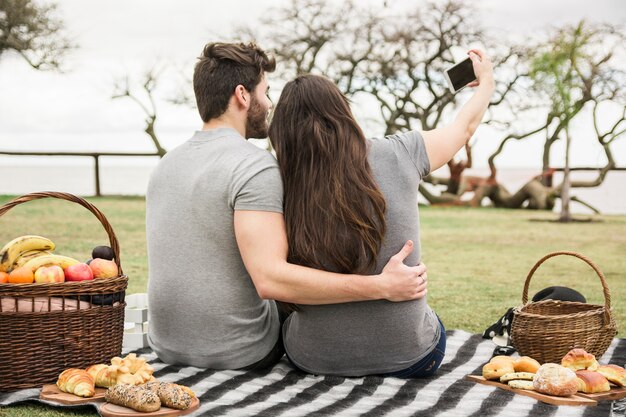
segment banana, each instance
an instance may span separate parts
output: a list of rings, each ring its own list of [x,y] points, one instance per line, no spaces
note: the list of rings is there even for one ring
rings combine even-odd
[[[50,240],[44,237],[33,235],[25,235],[12,240],[4,246],[0,252],[0,271],[4,272],[8,272],[10,267],[11,267],[17,258],[25,252],[35,250],[46,250],[51,251],[55,249],[55,244]]]
[[[12,270],[22,266],[27,262],[32,259],[41,256],[52,254],[52,252],[44,250],[34,250],[32,251],[27,251],[21,254],[14,262],[10,268]]]
[[[34,258],[25,263],[23,267],[31,268],[33,272],[40,267],[44,266],[57,265],[64,269],[72,265],[80,263],[79,261],[70,257],[59,255],[53,254],[45,255]]]

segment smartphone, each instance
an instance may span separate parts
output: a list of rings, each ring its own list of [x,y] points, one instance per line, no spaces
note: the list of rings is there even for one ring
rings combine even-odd
[[[459,91],[472,81],[476,80],[471,59],[467,58],[466,60],[456,64],[449,69],[445,70],[444,74],[450,90],[453,94]]]

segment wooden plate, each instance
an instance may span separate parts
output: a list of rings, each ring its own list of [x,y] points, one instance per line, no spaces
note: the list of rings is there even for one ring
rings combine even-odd
[[[615,400],[620,399],[626,397],[626,387],[617,387],[611,386],[611,390],[604,392],[591,394],[587,394],[579,392],[577,395],[583,397],[591,399],[598,401],[605,400]]]
[[[55,384],[50,384],[48,385],[44,385],[40,394],[40,399],[66,405],[76,405],[104,401],[104,397],[106,392],[106,388],[96,388],[94,397],[81,397],[76,395],[63,392]]]
[[[200,404],[199,400],[196,396],[192,401],[190,407],[185,410],[178,410],[162,406],[159,411],[151,412],[141,412],[128,408],[105,402],[99,409],[100,414],[104,417],[135,417],[139,416],[148,417],[170,417],[186,415],[198,409]]]
[[[585,406],[597,406],[597,400],[595,399],[587,398],[577,394],[566,397],[558,397],[540,393],[535,391],[511,388],[508,384],[501,383],[497,381],[492,381],[484,379],[482,376],[472,375],[466,375],[465,379],[474,382],[486,385],[494,386],[499,388],[536,399],[545,403],[556,405]]]

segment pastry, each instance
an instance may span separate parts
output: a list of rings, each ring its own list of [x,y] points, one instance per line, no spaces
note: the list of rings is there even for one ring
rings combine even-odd
[[[94,378],[95,386],[98,387],[107,388],[116,385],[119,374],[119,367],[115,366],[111,366],[104,364],[96,364],[98,365],[93,365],[86,369],[86,372],[90,374]]]
[[[594,393],[610,391],[610,387],[609,382],[603,375],[594,371],[580,370],[576,372],[579,386],[577,391],[589,394]]]
[[[168,407],[180,410],[184,410],[190,407],[193,398],[185,388],[188,388],[177,384],[172,383],[150,382],[141,386],[144,387],[157,394],[162,404]]]
[[[574,371],[581,370],[586,370],[595,371],[598,367],[598,363],[594,355],[587,352],[583,349],[572,349],[563,357],[561,361],[561,365]]]
[[[508,385],[512,388],[519,389],[531,390],[535,390],[534,389],[533,381],[525,380],[510,380],[512,381],[508,381]]]
[[[626,386],[626,370],[618,365],[608,364],[610,365],[600,365],[596,371],[601,374],[610,382],[621,387]]]
[[[61,391],[83,397],[93,397],[95,393],[95,385],[93,377],[84,370],[75,368],[68,368],[60,374],[56,384]]]
[[[482,373],[484,378],[488,380],[497,380],[505,374],[514,373],[513,363],[508,361],[497,360],[494,362],[490,362],[484,365],[482,369]]]
[[[514,380],[527,380],[532,381],[535,375],[534,373],[526,372],[516,372],[512,373],[506,374],[501,377],[500,378],[500,382],[506,383],[506,382]]]
[[[119,369],[119,374],[117,378],[117,383],[120,384],[139,385],[154,380],[153,375],[154,369],[148,364],[144,358],[139,358],[133,352],[124,358],[115,357],[111,360],[112,366],[117,366]]]
[[[514,368],[516,372],[525,372],[536,373],[540,366],[539,362],[532,358],[527,356],[523,356],[514,361]]]
[[[130,408],[137,411],[144,412],[151,412],[159,410],[161,406],[161,402],[157,394],[143,387],[133,385],[119,384],[108,389],[105,394],[105,400],[110,403]]]
[[[533,382],[533,386],[536,391],[550,395],[561,396],[567,396],[575,394],[578,390],[578,379],[574,371],[557,364],[552,363],[548,363],[541,366],[536,373]]]

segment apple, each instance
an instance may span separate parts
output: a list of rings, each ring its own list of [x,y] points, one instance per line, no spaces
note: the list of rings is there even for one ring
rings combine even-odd
[[[65,276],[63,270],[60,266],[56,265],[50,266],[44,266],[37,268],[34,274],[34,278],[35,282],[40,283],[56,283],[65,281]]]
[[[94,276],[92,271],[88,264],[84,263],[79,263],[67,267],[64,271],[66,281],[76,281],[93,280]]]
[[[118,276],[118,269],[117,265],[114,261],[98,258],[94,258],[89,265],[93,273],[94,278],[112,278]]]

